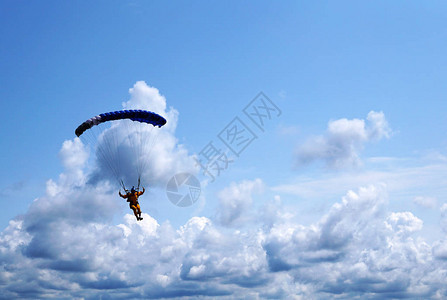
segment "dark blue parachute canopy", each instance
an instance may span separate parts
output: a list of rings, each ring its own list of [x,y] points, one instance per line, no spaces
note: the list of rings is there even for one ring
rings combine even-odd
[[[104,122],[115,120],[125,119],[129,119],[135,121],[151,124],[151,125],[160,127],[166,124],[166,119],[159,115],[155,113],[150,111],[140,110],[120,110],[122,111],[117,111],[105,113],[96,116],[87,120],[80,125],[75,131],[76,136],[80,136],[87,130],[94,126]]]

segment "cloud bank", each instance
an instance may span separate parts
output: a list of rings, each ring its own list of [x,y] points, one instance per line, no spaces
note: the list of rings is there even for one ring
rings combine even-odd
[[[151,299],[184,297],[263,298],[351,298],[359,296],[365,298],[442,298],[446,296],[445,277],[447,266],[447,246],[443,240],[429,244],[417,235],[424,225],[418,217],[409,211],[393,212],[388,210],[388,198],[385,186],[369,186],[350,191],[338,201],[315,223],[303,226],[281,203],[277,197],[265,205],[257,208],[253,206],[260,187],[268,188],[258,179],[234,183],[222,190],[221,215],[211,218],[203,216],[194,217],[178,228],[173,228],[168,222],[160,224],[147,213],[141,223],[128,213],[118,225],[109,222],[119,209],[113,195],[104,195],[100,190],[73,177],[71,182],[61,175],[58,182],[49,181],[46,195],[35,200],[26,214],[10,221],[9,225],[0,235],[1,286],[0,298],[136,298]],[[234,213],[243,198],[248,201],[239,212]],[[447,210],[444,204],[441,211],[444,224]],[[236,222],[249,219],[251,226]]]
[[[63,142],[60,155],[65,170],[57,180],[48,180],[45,195],[34,200],[26,213],[10,221],[9,226],[0,233],[0,298],[119,299],[213,298],[294,299],[360,298],[367,299],[400,298],[426,299],[447,297],[445,282],[447,266],[447,243],[442,239],[429,244],[419,234],[424,228],[423,221],[410,211],[391,211],[386,186],[379,184],[365,186],[348,192],[340,199],[336,199],[327,211],[313,224],[303,224],[290,208],[282,204],[281,197],[277,195],[263,205],[255,205],[269,188],[261,179],[247,180],[231,183],[217,194],[218,205],[214,217],[200,216],[193,217],[176,229],[168,221],[161,224],[147,213],[139,223],[128,213],[115,224],[112,219],[120,212],[114,187],[87,180],[90,175],[87,169],[89,151],[79,139]],[[189,165],[187,151],[178,147],[174,134],[175,120],[171,117],[172,125],[161,138],[172,142],[160,150],[157,159],[161,159],[160,168],[171,170]],[[156,101],[150,105],[170,115],[177,115],[173,109],[166,111],[165,99],[155,90],[140,81],[131,90],[131,100],[123,106]],[[365,134],[370,139],[384,137],[383,126],[376,120],[377,126],[364,127],[361,122],[343,121],[332,126],[331,132],[352,132],[354,140]],[[439,211],[441,227],[447,235],[447,205],[443,204]]]

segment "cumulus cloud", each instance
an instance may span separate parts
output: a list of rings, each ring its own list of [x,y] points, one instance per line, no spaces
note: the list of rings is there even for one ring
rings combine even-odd
[[[108,178],[113,182],[123,181],[127,186],[136,185],[139,174],[145,183],[161,186],[165,185],[169,178],[179,172],[196,173],[198,170],[192,156],[188,154],[187,150],[183,145],[179,144],[175,134],[179,113],[172,106],[168,109],[165,97],[156,88],[149,86],[143,81],[138,81],[129,91],[130,99],[122,104],[123,109],[140,109],[152,111],[164,117],[168,122],[160,129],[143,123],[127,121],[114,121],[110,128],[105,124],[92,128],[94,139],[98,139],[97,150],[98,168],[94,174],[92,181]],[[91,145],[96,142],[89,139],[89,134],[83,134],[87,136],[86,143]]]
[[[251,207],[253,200],[251,195],[255,192],[260,192],[263,187],[263,182],[259,179],[252,181],[243,181],[239,184],[233,183],[228,187],[224,189],[218,194],[219,202],[219,206],[217,212],[217,219],[221,225],[222,224],[226,226],[239,225],[250,218],[250,213],[252,212]]]
[[[361,162],[359,156],[360,151],[363,149],[365,143],[372,141],[376,141],[390,136],[391,131],[383,112],[370,111],[367,116],[366,121],[362,119],[355,119],[349,120],[344,118],[338,120],[330,121],[325,135],[313,137],[308,140],[296,150],[296,154],[298,166],[321,160],[325,162],[326,166],[332,168],[339,168],[349,166],[358,166]]]
[[[286,272],[294,277],[294,282],[307,283],[307,292],[318,298],[338,297],[345,298],[352,298],[357,296],[371,298],[394,298],[398,297],[417,298],[425,298],[439,294],[445,294],[446,290],[441,284],[443,275],[438,272],[447,266],[434,263],[430,245],[413,235],[422,228],[422,221],[409,212],[387,212],[386,195],[383,187],[360,188],[358,192],[351,191],[339,202],[335,203],[327,214],[318,222],[310,226],[294,224],[283,224],[273,227],[266,235],[264,243],[270,272]]]
[[[386,200],[381,189],[372,186],[367,188],[361,188],[358,193],[349,191],[342,201],[334,204],[328,213],[321,218],[319,222],[310,226],[286,223],[279,223],[270,230],[265,243],[269,261],[269,265],[272,271],[288,270],[302,266],[307,266],[313,262],[336,261],[342,259],[348,246],[354,241],[362,241],[367,244],[373,245],[378,241],[377,232],[383,229],[383,217]]]
[[[418,218],[414,216],[411,212],[399,212],[395,213],[393,212],[387,217],[386,225],[395,232],[400,235],[410,234],[414,232],[422,229],[423,221]]]
[[[59,155],[64,166],[68,170],[78,170],[82,168],[87,160],[89,156],[88,151],[78,138],[73,140],[68,140],[64,142],[60,151]]]

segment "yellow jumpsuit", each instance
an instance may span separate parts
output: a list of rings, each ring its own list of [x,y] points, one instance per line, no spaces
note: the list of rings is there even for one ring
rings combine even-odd
[[[136,190],[134,193],[128,192],[124,195],[122,195],[119,191],[119,195],[123,198],[128,200],[126,201],[129,202],[129,207],[133,210],[137,220],[141,219],[141,213],[140,206],[138,201],[138,197],[144,194],[145,190],[143,187],[143,191],[137,192]]]

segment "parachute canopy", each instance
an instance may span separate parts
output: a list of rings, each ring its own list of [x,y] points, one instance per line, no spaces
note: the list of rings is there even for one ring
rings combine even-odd
[[[155,140],[160,128],[167,123],[165,118],[153,112],[145,110],[121,110],[100,114],[87,120],[77,127],[75,131],[76,136],[82,139],[85,144],[89,145],[95,149],[97,159],[96,163],[101,171],[95,175],[98,178],[105,178],[112,175],[122,187],[135,185],[140,184],[140,178],[144,183],[148,178],[143,178],[151,175],[147,168],[150,164],[150,154],[155,145]]]
[[[92,127],[101,123],[113,120],[128,119],[135,121],[147,123],[156,126],[161,127],[166,123],[166,119],[155,113],[149,111],[141,110],[120,110],[122,111],[117,111],[105,113],[96,116],[87,120],[77,127],[75,133],[78,137],[84,133],[84,132]]]

